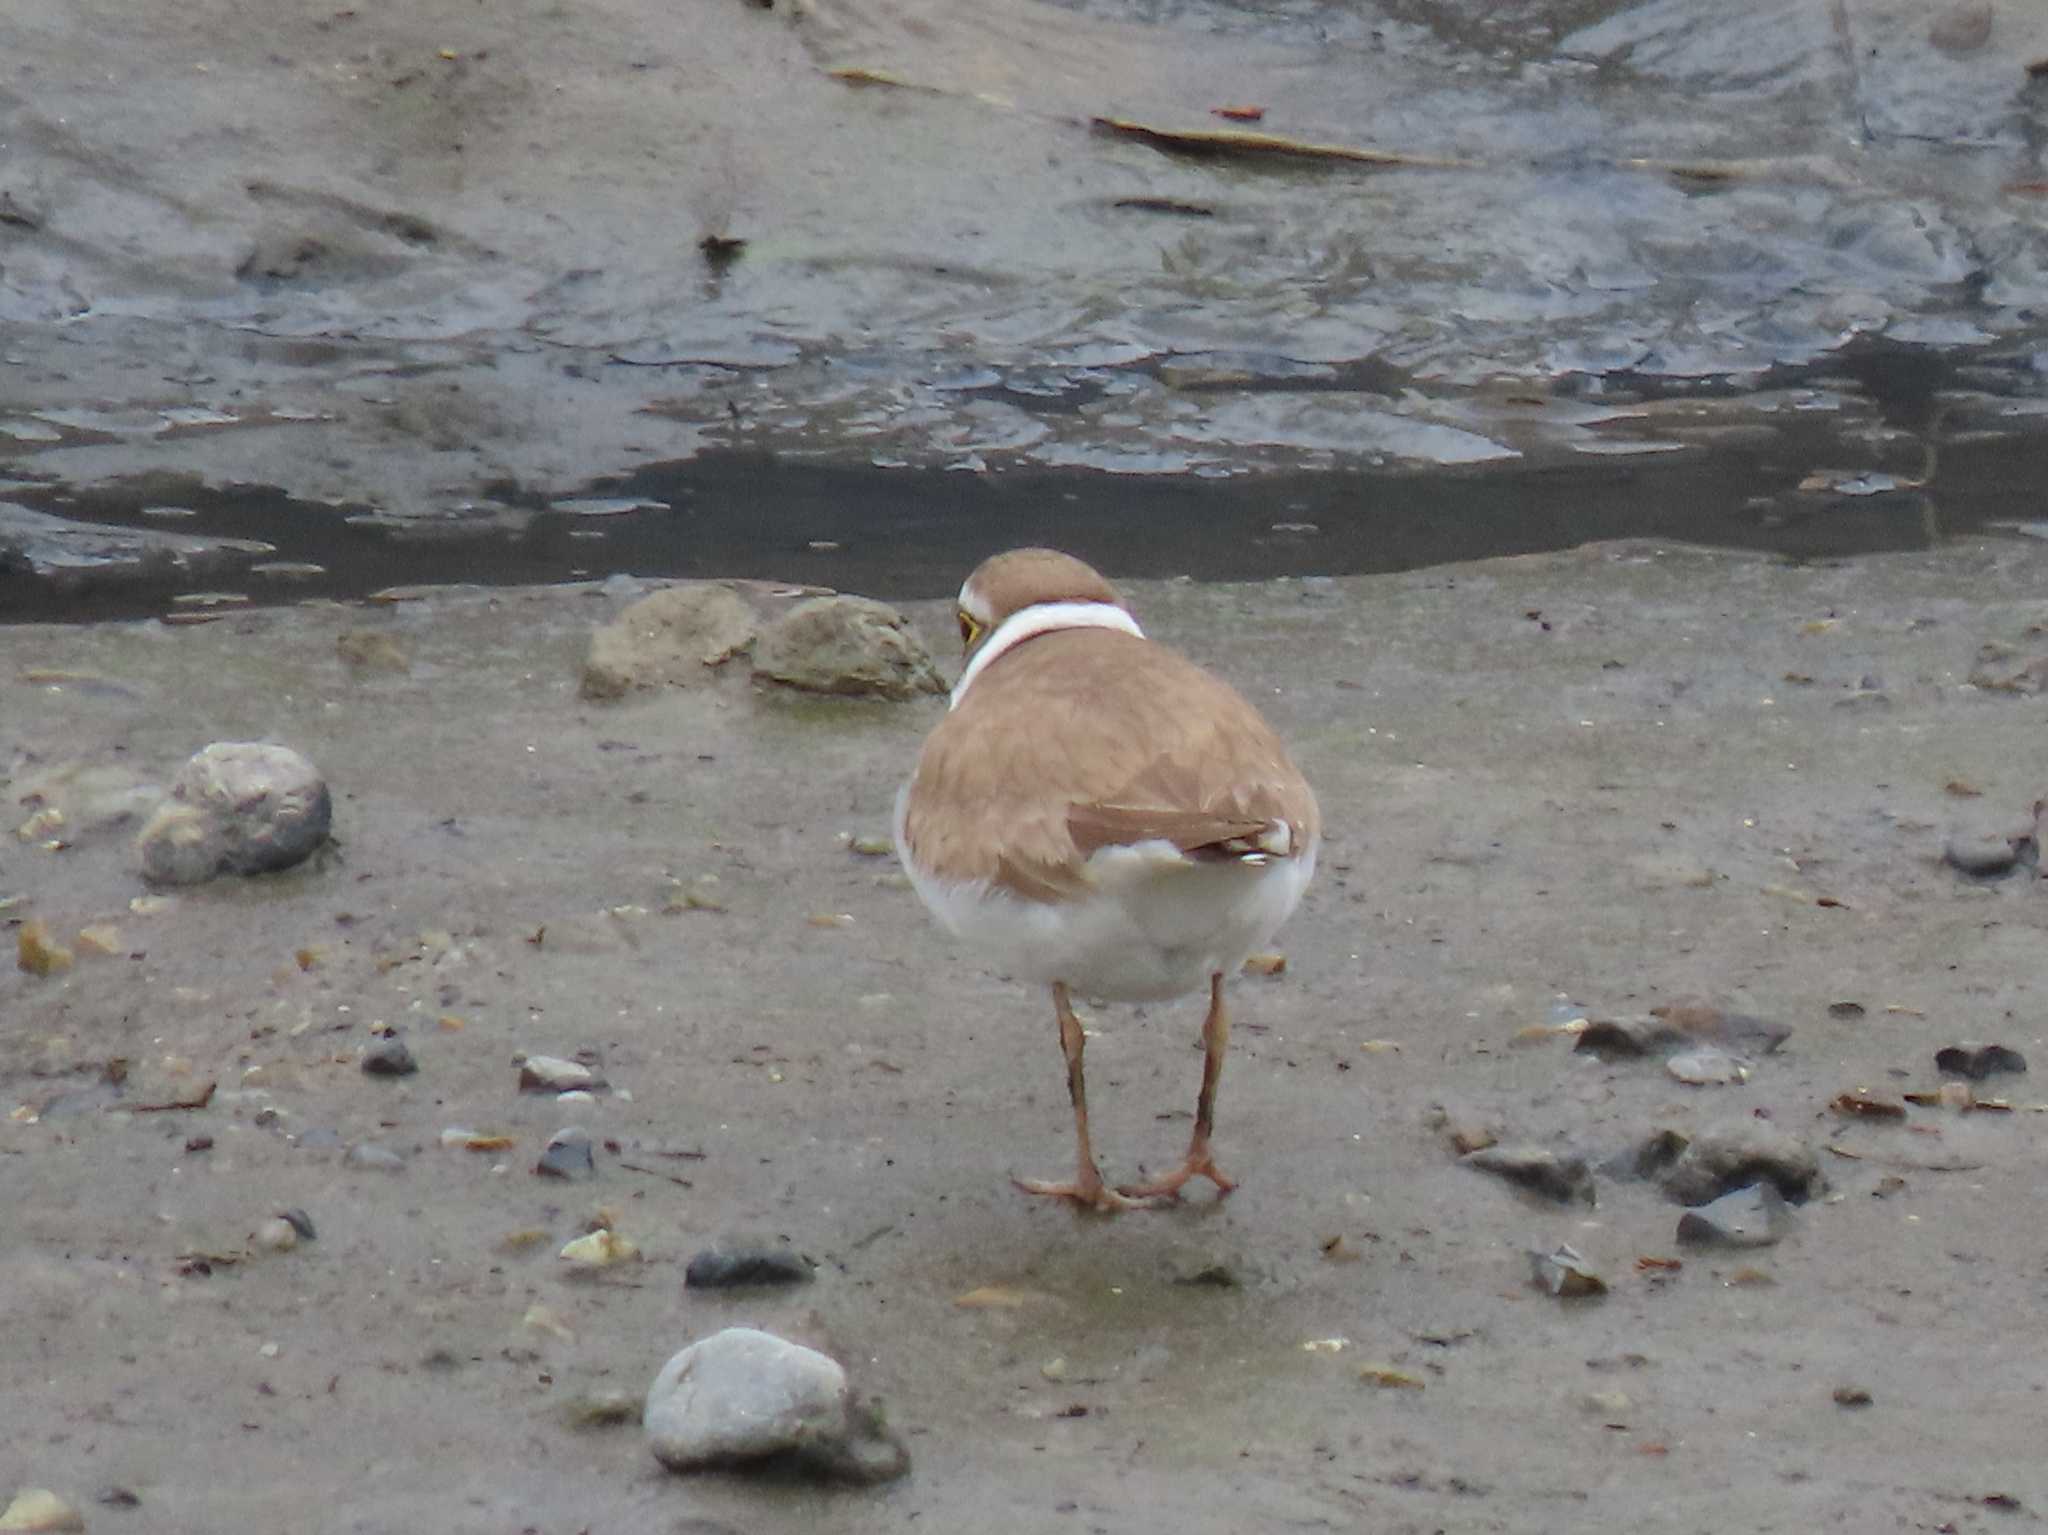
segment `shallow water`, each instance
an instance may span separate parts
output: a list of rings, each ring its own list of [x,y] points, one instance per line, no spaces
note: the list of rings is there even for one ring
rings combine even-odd
[[[1519,410],[1554,427],[1578,405],[1621,430],[1469,467],[1243,466],[1229,474],[1124,473],[996,459],[977,470],[823,462],[757,451],[718,449],[549,497],[501,486],[499,499],[428,524],[380,518],[366,507],[312,505],[266,489],[128,482],[95,490],[15,490],[18,504],[109,531],[174,529],[186,552],[0,571],[0,614],[13,621],[77,621],[162,614],[179,594],[228,592],[255,603],[364,596],[390,586],[447,583],[528,584],[631,575],[751,577],[812,583],[900,600],[944,595],[988,551],[1028,542],[1064,546],[1120,576],[1244,580],[1389,571],[1636,536],[1753,549],[1808,560],[1931,546],[1945,538],[2036,524],[2044,459],[2027,360],[1966,364],[1923,349],[1869,348],[1756,395],[1605,380],[1588,398],[1512,396],[1472,407],[1495,433]],[[1345,400],[1342,378],[1237,394],[1237,399]]]

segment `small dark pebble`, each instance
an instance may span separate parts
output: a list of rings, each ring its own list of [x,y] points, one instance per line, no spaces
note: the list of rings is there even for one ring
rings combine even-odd
[[[2018,1051],[1999,1044],[1974,1044],[1966,1043],[1942,1048],[1936,1053],[1935,1062],[1938,1070],[1949,1076],[1959,1076],[1976,1082],[1995,1074],[2021,1074],[2027,1071],[2025,1059]]]
[[[1874,1400],[1870,1391],[1860,1386],[1846,1385],[1834,1388],[1831,1399],[1839,1406],[1846,1408],[1861,1408],[1871,1406]]]
[[[203,1134],[195,1134],[185,1139],[184,1148],[187,1153],[198,1153],[212,1149],[214,1145],[214,1139],[211,1135]]]
[[[1215,1263],[1203,1267],[1196,1271],[1177,1278],[1173,1282],[1181,1286],[1235,1289],[1241,1287],[1241,1282],[1234,1271],[1225,1264]]]
[[[1862,1004],[1852,1001],[1837,1001],[1829,1005],[1827,1010],[1830,1016],[1839,1020],[1853,1020],[1866,1016],[1866,1009]]]
[[[731,1248],[706,1250],[693,1256],[686,1268],[685,1283],[689,1288],[722,1288],[755,1285],[785,1285],[809,1282],[813,1276],[812,1265],[798,1253],[778,1248]]]
[[[1676,1030],[1644,1020],[1592,1020],[1580,1033],[1573,1047],[1575,1051],[1588,1053],[1608,1061],[1639,1058],[1659,1048],[1674,1046],[1681,1038]]]
[[[302,1209],[294,1207],[277,1211],[278,1216],[288,1222],[303,1240],[311,1241],[317,1237],[314,1223],[308,1213]]]
[[[586,1131],[572,1127],[557,1132],[548,1142],[534,1168],[535,1173],[541,1176],[580,1180],[592,1178],[596,1172],[592,1143]]]
[[[410,1075],[417,1071],[417,1063],[405,1041],[394,1036],[381,1040],[366,1053],[361,1063],[361,1070],[368,1075],[393,1077]]]
[[[142,1501],[138,1494],[127,1488],[119,1485],[106,1488],[97,1495],[96,1501],[105,1506],[125,1508],[139,1507]]]

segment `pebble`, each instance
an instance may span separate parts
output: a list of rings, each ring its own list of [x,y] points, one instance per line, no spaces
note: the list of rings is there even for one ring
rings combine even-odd
[[[1652,1133],[1635,1145],[1609,1158],[1601,1164],[1601,1171],[1612,1177],[1641,1180],[1658,1177],[1675,1164],[1689,1145],[1689,1139],[1680,1132],[1667,1128]]]
[[[728,587],[713,583],[692,583],[659,590],[628,605],[612,623],[594,629],[582,670],[579,690],[585,699],[616,699],[637,688],[680,686],[711,680],[718,666],[745,652],[756,640],[756,619],[749,605]]]
[[[410,1075],[418,1070],[417,1063],[406,1043],[398,1036],[388,1036],[380,1040],[366,1051],[361,1062],[361,1070],[367,1075],[395,1077]]]
[[[605,1227],[575,1239],[564,1245],[557,1254],[561,1260],[589,1267],[608,1267],[639,1260],[642,1252],[632,1240]]]
[[[1965,875],[1978,878],[1995,878],[2009,873],[2019,861],[2022,844],[2007,836],[1960,834],[1949,839],[1943,849],[1943,860]]]
[[[1778,1188],[1770,1182],[1760,1182],[1725,1195],[1699,1208],[1687,1210],[1677,1222],[1677,1240],[1682,1244],[1747,1248],[1773,1245],[1785,1235],[1791,1224],[1791,1212]]]
[[[664,1366],[648,1391],[642,1416],[653,1454],[671,1470],[686,1471],[784,1457],[815,1474],[861,1481],[882,1481],[908,1470],[908,1457],[874,1410],[856,1405],[843,1367],[824,1354],[757,1329],[734,1326],[679,1350]]]
[[[285,869],[301,862],[328,839],[333,808],[327,785],[312,764],[292,749],[271,743],[222,743],[207,745],[188,761],[136,840],[145,876],[156,884],[198,884],[225,872],[249,875]]]
[[[18,1492],[0,1516],[0,1532],[83,1532],[86,1528],[84,1517],[78,1509],[57,1494],[47,1489],[31,1488]]]
[[[354,672],[410,673],[411,663],[405,649],[394,635],[380,630],[353,629],[337,635],[335,645],[338,658]]]
[[[1521,1145],[1485,1147],[1461,1157],[1463,1164],[1492,1174],[1544,1198],[1563,1203],[1579,1201],[1592,1205],[1596,1198],[1591,1176],[1583,1158],[1572,1156],[1561,1158],[1546,1148]]]
[[[288,1222],[303,1240],[311,1241],[316,1239],[316,1228],[309,1214],[301,1208],[293,1207],[278,1212],[279,1217]]]
[[[894,608],[871,599],[844,595],[811,598],[797,604],[763,633],[755,649],[754,676],[805,691],[836,695],[871,696],[901,701],[923,694],[940,694],[948,691],[917,631]]]
[[[522,1317],[522,1327],[528,1331],[546,1334],[562,1342],[571,1343],[576,1341],[576,1332],[554,1309],[536,1301],[529,1307]]]
[[[1677,1080],[1690,1085],[1726,1085],[1746,1083],[1752,1069],[1748,1062],[1718,1047],[1710,1045],[1683,1051],[1668,1058],[1665,1063],[1666,1072]]]
[[[573,1061],[545,1055],[529,1055],[519,1065],[519,1086],[521,1091],[558,1093],[589,1088],[595,1080],[593,1072],[587,1067]]]
[[[1903,1104],[1873,1094],[1866,1090],[1859,1089],[1841,1093],[1831,1101],[1830,1107],[1838,1114],[1847,1117],[1877,1120],[1903,1120],[1907,1115]]]
[[[1359,1367],[1357,1373],[1361,1381],[1383,1388],[1425,1390],[1425,1381],[1419,1376],[1388,1363],[1368,1363]]]
[[[1694,1002],[1654,1007],[1646,1019],[1594,1020],[1581,1031],[1574,1048],[1611,1061],[1715,1047],[1732,1057],[1771,1054],[1791,1035],[1791,1026]]]
[[[1606,1294],[1607,1284],[1569,1244],[1561,1244],[1549,1253],[1531,1249],[1527,1254],[1530,1263],[1532,1282],[1553,1296],[1564,1299],[1591,1298]]]
[[[72,950],[54,941],[45,924],[39,919],[30,919],[17,932],[17,968],[25,973],[44,978],[69,970],[74,962]]]
[[[1833,1388],[1832,1399],[1836,1405],[1846,1408],[1860,1408],[1872,1406],[1874,1399],[1869,1389],[1854,1385],[1844,1385]]]
[[[591,1138],[587,1132],[579,1128],[569,1127],[556,1132],[547,1143],[534,1168],[536,1175],[566,1179],[585,1180],[595,1177],[596,1169]]]
[[[1995,1074],[2021,1074],[2027,1071],[2025,1059],[2018,1051],[2000,1044],[1979,1044],[1966,1042],[1942,1048],[1935,1056],[1935,1065],[1944,1074],[1979,1081]]]
[[[1693,1139],[1664,1180],[1665,1193],[1679,1204],[1701,1206],[1727,1193],[1767,1178],[1789,1201],[1802,1201],[1817,1189],[1820,1175],[1815,1153],[1799,1138],[1769,1122],[1749,1117],[1716,1124]]]
[[[625,1391],[605,1390],[575,1398],[564,1408],[564,1419],[572,1429],[585,1430],[622,1426],[640,1421],[644,1404],[641,1398]]]
[[[300,1233],[292,1222],[280,1216],[268,1218],[258,1226],[251,1237],[252,1245],[261,1250],[277,1253],[290,1252],[299,1245]]]
[[[787,1249],[759,1247],[710,1248],[693,1256],[686,1267],[685,1287],[702,1289],[760,1285],[785,1285],[809,1282],[813,1277],[813,1266],[800,1255]]]
[[[343,1158],[346,1165],[396,1174],[405,1168],[405,1158],[398,1153],[373,1143],[364,1142],[352,1146]]]

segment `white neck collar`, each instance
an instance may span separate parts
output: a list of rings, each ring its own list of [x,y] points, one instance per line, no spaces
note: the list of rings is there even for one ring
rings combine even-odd
[[[1058,601],[1031,605],[1006,617],[971,659],[951,692],[951,707],[957,708],[974,680],[996,658],[1029,638],[1055,630],[1089,628],[1109,629],[1143,639],[1142,630],[1129,613],[1112,604],[1093,601]]]

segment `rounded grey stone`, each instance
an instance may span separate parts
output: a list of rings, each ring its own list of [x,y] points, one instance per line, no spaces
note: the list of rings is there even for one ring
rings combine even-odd
[[[2002,835],[1959,834],[1949,839],[1944,848],[1944,860],[1963,874],[1978,877],[1994,877],[2010,872],[2019,860],[2019,849],[2010,838]]]
[[[649,1391],[642,1420],[655,1456],[671,1469],[686,1470],[759,1458],[843,1438],[848,1426],[848,1383],[843,1367],[826,1355],[751,1327],[730,1327],[677,1352],[658,1374]]]

